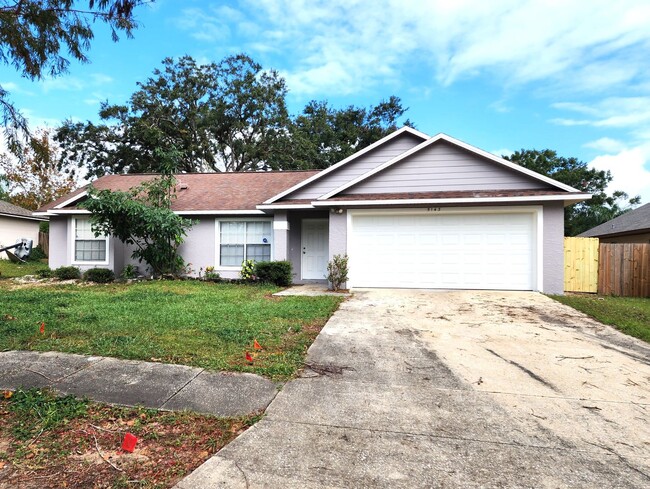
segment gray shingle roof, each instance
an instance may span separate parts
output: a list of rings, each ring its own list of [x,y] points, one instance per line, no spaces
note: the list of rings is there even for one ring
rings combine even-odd
[[[28,217],[32,218],[32,211],[26,209],[12,204],[8,202],[0,200],[0,214],[6,214],[21,217]]]
[[[650,203],[630,211],[591,229],[579,235],[581,237],[597,237],[624,234],[630,234],[638,232],[650,231]]]

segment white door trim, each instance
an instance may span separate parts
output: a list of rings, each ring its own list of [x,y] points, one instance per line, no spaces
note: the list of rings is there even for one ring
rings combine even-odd
[[[301,240],[300,244],[301,262],[301,280],[325,280],[325,276],[320,277],[316,278],[312,277],[305,277],[305,272],[304,259],[305,255],[304,250],[305,234],[305,229],[304,222],[320,222],[325,223],[325,234],[323,237],[325,241],[326,247],[329,248],[329,225],[328,227],[329,220],[326,218],[306,218],[301,220]]]

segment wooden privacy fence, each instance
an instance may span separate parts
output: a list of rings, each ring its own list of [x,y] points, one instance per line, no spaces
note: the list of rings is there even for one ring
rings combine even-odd
[[[43,250],[46,255],[49,256],[49,233],[47,233],[39,232],[38,237],[38,244]]]
[[[598,289],[599,255],[599,242],[598,238],[589,238],[567,237],[564,240],[564,290],[574,292],[585,292],[596,293]]]
[[[599,253],[600,257],[598,285],[598,293],[605,295],[610,295],[634,297],[650,297],[650,243],[601,243]]]

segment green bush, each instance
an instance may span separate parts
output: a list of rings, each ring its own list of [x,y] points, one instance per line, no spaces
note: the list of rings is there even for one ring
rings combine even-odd
[[[39,245],[31,249],[31,251],[28,260],[31,261],[39,261],[43,259],[47,258],[47,256],[43,250],[40,245]]]
[[[135,265],[131,264],[127,264],[122,270],[120,274],[120,278],[125,280],[137,278],[138,274],[138,267]]]
[[[345,253],[344,255],[334,255],[333,259],[327,264],[327,279],[331,285],[333,290],[337,291],[341,289],[341,287],[348,279],[348,257]]]
[[[247,281],[256,281],[255,270],[254,272],[255,267],[255,263],[253,259],[243,260],[241,267],[240,276],[242,280]]]
[[[266,262],[256,262],[254,268],[254,274],[260,282],[271,283],[280,286],[289,286],[292,282],[292,264],[288,261],[268,261]]]
[[[49,268],[44,268],[36,271],[35,273],[37,277],[43,279],[48,278],[52,278],[54,275],[54,271]]]
[[[44,221],[39,223],[39,232],[42,233],[49,233],[49,223],[48,221]]]
[[[55,277],[61,280],[79,279],[81,274],[80,275],[80,271],[77,267],[71,266],[65,266],[57,268],[53,272]]]
[[[84,280],[91,282],[100,283],[107,283],[111,282],[115,280],[115,275],[113,271],[107,268],[93,268],[88,270],[84,274]]]

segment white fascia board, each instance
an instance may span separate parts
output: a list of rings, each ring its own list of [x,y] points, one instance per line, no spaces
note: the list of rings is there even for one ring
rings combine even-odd
[[[580,192],[576,189],[504,159],[442,133],[439,133],[431,138],[371,170],[329,192],[318,198],[318,200],[325,200],[382,171],[398,162],[403,160],[408,157],[441,140],[460,147],[488,159],[501,165],[522,173],[568,192]]]
[[[396,137],[406,132],[426,140],[430,139],[428,135],[410,127],[405,126],[390,134],[337,163],[323,170],[317,174],[272,197],[262,204],[270,204],[304,186],[326,175],[353,160],[363,155]]]
[[[216,216],[229,215],[263,215],[264,212],[257,210],[198,210],[194,211],[174,211],[175,214],[180,215],[212,215]]]
[[[82,209],[49,209],[46,214],[49,216],[64,215],[90,215],[91,213],[90,211]]]
[[[52,209],[61,209],[75,202],[88,195],[88,191],[84,191],[59,204]]]
[[[257,209],[264,210],[289,210],[293,209],[297,210],[304,209],[314,209],[313,205],[309,204],[299,204],[295,205],[287,204],[262,204],[256,206]]]
[[[592,194],[581,194],[580,196],[574,195],[569,198],[562,195],[528,196],[510,197],[477,197],[455,198],[423,199],[406,199],[372,200],[330,201],[315,201],[311,203],[316,207],[350,207],[367,206],[392,205],[455,204],[490,203],[508,203],[529,202],[552,201],[568,201],[577,202],[590,199]]]

